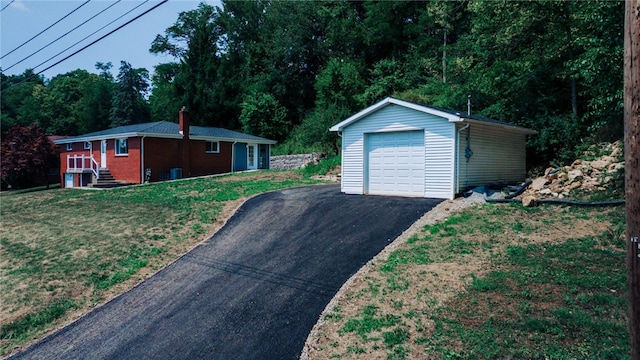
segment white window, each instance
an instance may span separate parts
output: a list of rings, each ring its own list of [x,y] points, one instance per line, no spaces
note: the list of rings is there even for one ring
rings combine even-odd
[[[66,146],[66,150],[68,151],[72,151],[73,147],[73,144],[71,143],[67,143]]]
[[[207,141],[206,144],[206,153],[218,153],[220,152],[219,147],[219,142],[215,141]]]
[[[87,150],[91,149],[91,143],[89,141],[85,141],[84,144],[84,149]]]
[[[126,138],[122,139],[116,139],[115,142],[115,154],[118,155],[128,155],[128,143]]]

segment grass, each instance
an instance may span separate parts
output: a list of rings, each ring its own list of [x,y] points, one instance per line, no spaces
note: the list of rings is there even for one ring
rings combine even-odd
[[[243,198],[271,190],[318,183],[293,172],[266,171],[177,181],[99,191],[71,189],[7,192],[1,193],[0,222],[3,231],[0,240],[0,355],[2,355],[41,337],[48,332],[131,287],[178,257],[214,232]]]
[[[426,227],[383,260],[378,261],[372,271],[337,302],[338,309],[318,330],[323,334],[310,358],[327,358],[322,349],[325,340],[334,345],[327,351],[344,359],[386,358],[391,359],[421,358],[438,359],[528,359],[533,358],[566,359],[628,359],[630,350],[626,316],[627,306],[624,231],[624,207],[592,208],[541,206],[536,208],[524,208],[516,204],[484,204],[455,213],[443,222]],[[348,347],[358,347],[359,352],[348,351]]]
[[[306,177],[310,177],[314,175],[326,175],[330,171],[334,169],[341,164],[341,155],[335,155],[321,160],[316,164],[309,164],[304,167],[297,170],[300,174]]]

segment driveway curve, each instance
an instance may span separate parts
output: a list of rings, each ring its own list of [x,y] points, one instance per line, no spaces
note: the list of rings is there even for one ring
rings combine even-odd
[[[431,199],[345,195],[340,192],[339,186],[331,185],[289,189],[260,195],[247,201],[220,231],[184,256],[139,285],[13,357],[21,359],[298,359],[308,333],[324,308],[344,282],[382,249],[441,200]]]

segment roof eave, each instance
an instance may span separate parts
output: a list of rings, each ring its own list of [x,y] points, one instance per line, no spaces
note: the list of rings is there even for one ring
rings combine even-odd
[[[401,106],[440,117],[445,118],[451,122],[457,122],[461,121],[461,116],[448,113],[439,110],[424,106],[401,100],[390,97],[388,97],[383,100],[359,112],[337,124],[331,127],[329,130],[334,132],[341,131],[346,127],[354,123],[372,113],[379,110],[384,107],[393,104]]]
[[[215,141],[234,142],[249,143],[264,144],[273,145],[277,144],[277,141],[266,139],[251,139],[233,138],[221,137],[207,136],[199,135],[193,136],[195,135],[190,135],[190,139],[193,140]]]
[[[493,126],[502,128],[507,129],[511,131],[523,133],[526,135],[537,135],[539,131],[537,131],[523,127],[508,124],[504,123],[493,123],[474,119],[462,118],[461,120],[465,122],[472,123],[480,124],[489,126]]]
[[[58,140],[54,141],[54,144],[62,144],[82,142],[91,141],[116,139],[138,137],[150,137],[161,138],[180,139],[184,138],[182,134],[160,134],[156,133],[134,132],[124,133],[104,135],[94,136],[80,136],[66,139]]]

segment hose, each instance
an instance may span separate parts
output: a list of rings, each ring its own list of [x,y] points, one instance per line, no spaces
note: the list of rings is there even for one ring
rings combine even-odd
[[[576,201],[572,200],[554,199],[540,199],[536,202],[544,204],[560,204],[591,207],[624,205],[626,200],[619,200],[595,202]],[[484,188],[484,201],[491,203],[521,203],[521,200],[513,198],[522,193],[532,182],[531,180],[527,180],[515,193],[505,196],[505,198],[495,199],[489,198],[487,195],[488,189],[495,185],[487,184]]]

